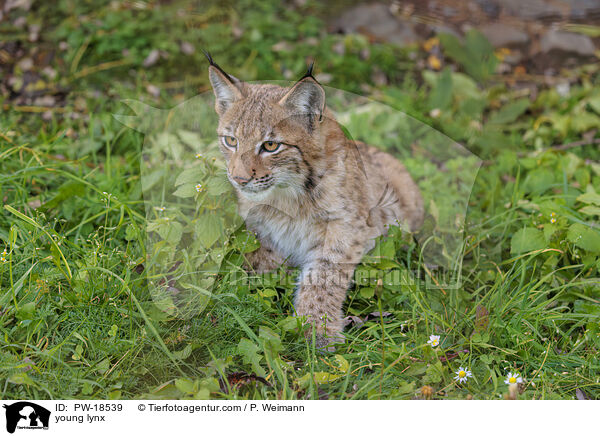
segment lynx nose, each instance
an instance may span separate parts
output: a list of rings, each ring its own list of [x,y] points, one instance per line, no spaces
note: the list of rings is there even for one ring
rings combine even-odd
[[[238,176],[233,176],[232,178],[239,184],[243,186],[245,186],[251,179]]]

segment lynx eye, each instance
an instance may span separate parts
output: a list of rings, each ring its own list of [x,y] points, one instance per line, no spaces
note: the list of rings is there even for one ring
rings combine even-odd
[[[262,144],[263,151],[264,150],[268,152],[273,152],[277,150],[280,147],[281,143],[279,143],[272,141],[267,141]]]
[[[222,139],[225,145],[231,148],[236,148],[238,142],[236,138],[231,136],[223,136]]]

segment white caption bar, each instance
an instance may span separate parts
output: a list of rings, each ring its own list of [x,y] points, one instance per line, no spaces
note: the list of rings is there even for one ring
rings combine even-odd
[[[67,436],[120,435],[130,431],[136,434],[169,436],[173,434],[205,434],[210,431],[219,431],[211,434],[242,435],[266,435],[270,434],[297,435],[334,433],[347,435],[364,434],[421,434],[425,435],[506,434],[524,434],[531,431],[536,434],[571,434],[592,430],[592,434],[598,434],[597,419],[600,403],[596,401],[282,401],[165,401],[159,400],[137,401],[87,401],[69,400],[11,401],[1,400],[3,408],[0,434],[31,435],[62,435]]]

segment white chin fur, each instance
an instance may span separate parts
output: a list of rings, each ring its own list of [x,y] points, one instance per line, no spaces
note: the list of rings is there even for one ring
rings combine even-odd
[[[263,201],[267,199],[271,194],[273,190],[274,186],[270,186],[269,188],[256,192],[247,191],[242,189],[239,189],[240,194],[246,199],[250,201],[257,202]]]

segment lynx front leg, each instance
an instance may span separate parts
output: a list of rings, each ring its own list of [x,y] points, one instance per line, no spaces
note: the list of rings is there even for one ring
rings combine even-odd
[[[308,261],[303,268],[298,287],[295,304],[296,313],[300,316],[305,316],[310,324],[316,328],[317,346],[322,347],[332,343],[342,341],[343,319],[342,306],[345,299],[347,290],[351,283],[355,267],[361,258],[366,241],[357,238],[345,243],[338,240],[326,241],[316,250],[312,259]]]

